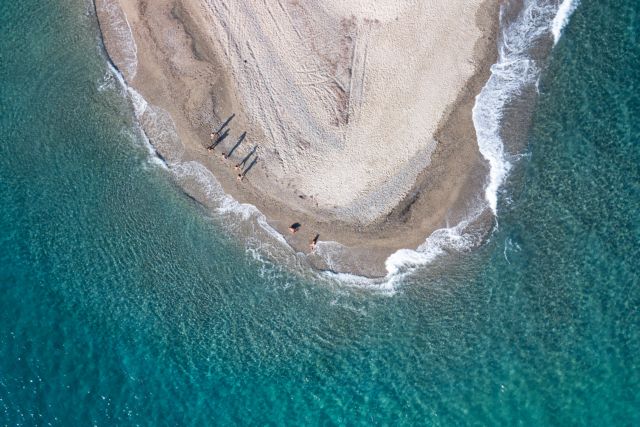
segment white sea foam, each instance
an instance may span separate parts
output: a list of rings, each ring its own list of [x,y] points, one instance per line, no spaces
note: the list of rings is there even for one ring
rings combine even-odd
[[[527,1],[517,18],[505,25],[501,20],[502,35],[498,51],[498,60],[491,68],[491,76],[477,97],[472,113],[480,152],[490,165],[489,179],[485,189],[485,197],[494,214],[497,214],[497,206],[498,192],[511,167],[505,156],[503,142],[500,135],[505,107],[516,97],[521,94],[524,87],[536,82],[540,69],[530,55],[531,45],[546,34],[553,17],[553,6],[541,5],[534,1]]]
[[[134,108],[134,112],[135,116],[139,119],[146,111],[148,106],[147,102],[141,94],[132,88],[127,86],[127,90],[128,92]]]
[[[108,68],[112,74],[116,79],[121,87],[124,89],[128,87],[122,75],[109,60],[107,63]]]
[[[158,166],[164,169],[169,169],[168,165],[163,159],[159,157],[157,152],[146,135],[143,130],[139,130],[145,147],[149,154],[149,162],[153,165]]]
[[[215,212],[222,216],[225,215],[233,215],[244,221],[252,220],[266,233],[278,242],[290,248],[283,236],[267,223],[266,218],[262,212],[252,204],[242,203],[239,202],[231,196],[225,193],[220,183],[211,172],[205,166],[198,162],[193,161],[175,164],[171,168],[180,181],[184,182],[188,181],[196,184],[199,190],[203,190],[208,201],[213,202]]]
[[[97,88],[99,92],[103,92],[105,91],[114,89],[115,85],[114,80],[115,82],[115,77],[112,72],[111,73],[108,69],[104,74],[103,76],[98,83],[98,84]]]
[[[177,130],[172,118],[168,112],[160,107],[149,104],[141,94],[131,87],[127,87],[128,94],[133,106],[135,116],[143,131],[145,141],[149,146],[153,148],[152,153],[156,156],[163,159],[164,163],[169,165],[178,163],[182,159],[185,149],[178,135]]]
[[[122,75],[113,65],[110,61],[107,61],[108,67],[110,74],[117,82],[119,87],[126,92],[134,108],[134,114],[137,120],[137,125],[142,142],[149,154],[149,162],[153,165],[168,169],[168,166],[160,157],[144,131],[139,124],[140,117],[144,114],[148,105],[145,99],[136,91],[132,88],[128,86]],[[109,80],[105,78],[105,82],[100,85],[99,90],[104,90],[108,87]]]
[[[339,273],[328,271],[321,272],[321,276],[329,281],[356,288],[370,290],[388,295],[394,295],[397,291],[399,283],[405,275],[398,275],[386,277],[382,279],[374,279],[347,273]]]
[[[505,108],[513,100],[520,95],[525,87],[532,85],[537,88],[541,69],[531,55],[532,45],[546,37],[549,31],[553,32],[554,42],[558,40],[571,15],[579,4],[579,0],[564,0],[558,8],[545,2],[530,0],[524,2],[523,7],[516,19],[508,23],[503,22],[502,12],[500,26],[502,31],[497,62],[491,68],[491,76],[477,97],[473,110],[473,119],[480,152],[490,165],[489,179],[485,191],[485,197],[495,215],[497,215],[498,192],[510,170],[511,166],[504,153],[504,144],[500,135]]]
[[[501,13],[501,24],[502,33],[500,39],[498,61],[492,66],[490,78],[477,97],[472,113],[480,152],[490,165],[490,171],[485,190],[485,201],[497,217],[498,192],[512,166],[505,156],[504,144],[500,135],[504,111],[511,101],[521,94],[524,88],[529,85],[535,85],[540,74],[540,69],[530,54],[531,46],[545,36],[556,22],[562,22],[562,28],[577,5],[577,1],[564,0],[559,11],[552,5],[526,1],[516,19],[508,23],[503,22]],[[417,250],[401,249],[389,256],[385,263],[387,275],[381,283],[344,274],[330,274],[331,277],[354,284],[370,286],[376,283],[383,289],[393,289],[400,280],[420,266],[428,264],[450,251],[463,251],[480,243],[481,236],[464,231],[475,220],[483,210],[479,207],[464,221],[453,227],[435,230]]]
[[[209,170],[200,163],[195,161],[190,161],[177,164],[172,166],[172,172],[175,174],[179,181],[188,181],[193,182],[197,185],[199,190],[202,190],[207,198],[212,201],[218,203],[224,203],[225,200],[232,199],[230,196],[226,195],[218,181]]]
[[[268,223],[265,216],[262,214],[260,214],[257,219],[258,224],[268,233],[273,237],[275,238],[281,243],[285,245],[289,246],[284,237],[271,226]]]
[[[188,178],[197,184],[201,189],[205,190],[206,196],[209,201],[213,201],[216,205],[215,210],[218,214],[223,215],[233,214],[240,217],[243,220],[247,220],[257,215],[262,215],[254,205],[241,203],[225,193],[221,185],[215,176],[201,163],[194,161],[190,161],[177,164],[172,169],[179,178]]]
[[[456,250],[461,251],[469,248],[478,242],[478,236],[464,231],[469,224],[470,220],[462,221],[454,227],[438,229],[431,234],[422,245],[419,246],[416,250],[402,249],[395,252],[386,260],[385,265],[389,275],[394,275],[399,273],[408,268],[422,265],[430,263],[439,256],[443,255],[449,250]]]
[[[157,151],[140,125],[143,120],[150,121],[145,115],[151,115],[151,122],[158,122],[158,111],[152,108],[143,96],[127,84],[122,74],[108,60],[108,68],[119,84],[126,92],[131,101],[141,134],[143,142],[149,153],[149,161],[166,169],[170,169],[180,181],[188,180],[196,184],[199,190],[204,191],[205,198],[216,205],[215,212],[221,215],[234,215],[234,224],[238,216],[245,222],[254,222],[260,229],[266,233],[266,237],[278,243],[279,246],[291,255],[293,251],[283,236],[268,223],[266,217],[253,205],[239,202],[225,192],[217,179],[204,165],[195,161],[167,163],[160,158]],[[257,261],[267,262],[257,254],[259,250],[269,252],[267,245],[259,244],[260,248],[252,247],[247,248]]]
[[[158,154],[155,148],[142,128],[138,125],[140,132],[141,138],[145,147],[149,153],[149,161],[154,165],[159,166],[165,169],[168,169],[168,165]],[[136,91],[132,87],[126,87],[134,109],[134,113],[139,122],[139,120],[146,111],[148,104],[144,98]],[[122,82],[124,85],[124,80]]]
[[[119,61],[118,66],[129,81],[132,81],[136,74],[138,62],[137,57],[137,46],[133,37],[132,30],[125,13],[121,9],[117,1],[105,0],[99,3],[100,7],[101,16],[108,21],[104,24],[108,26],[110,36],[116,38],[115,43],[117,44]]]
[[[324,272],[324,277],[342,282],[347,285],[373,289],[387,293],[393,294],[406,277],[422,266],[429,264],[439,257],[453,251],[465,251],[479,243],[483,235],[465,231],[470,223],[477,218],[481,210],[479,210],[468,220],[462,221],[453,227],[439,229],[433,232],[416,250],[406,249],[400,249],[389,256],[385,262],[387,273],[386,277],[375,279],[346,273]],[[339,261],[340,252],[348,249],[336,242],[320,242],[315,252],[323,258],[330,268],[334,267]]]
[[[475,234],[464,231],[466,227],[478,217],[474,216],[472,220],[464,221],[454,227],[439,229],[432,233],[420,247],[415,250],[407,249],[400,249],[388,257],[385,263],[387,274],[380,278],[370,278],[348,273],[339,273],[331,270],[338,270],[341,264],[341,252],[349,249],[339,243],[332,241],[319,242],[315,254],[322,257],[330,270],[321,272],[321,277],[349,286],[371,290],[389,295],[395,294],[405,278],[420,268],[431,263],[439,257],[452,252],[463,252],[479,244],[482,238],[482,234]]]
[[[575,11],[579,5],[579,0],[563,0],[559,7],[556,15],[553,20],[551,30],[553,35],[554,41],[554,46],[558,41],[562,34],[563,29],[565,28],[568,23],[571,16]]]

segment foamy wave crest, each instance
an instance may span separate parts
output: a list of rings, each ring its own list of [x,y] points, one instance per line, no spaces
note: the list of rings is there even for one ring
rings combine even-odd
[[[385,277],[376,279],[345,273],[337,273],[329,271],[323,272],[323,276],[329,279],[336,280],[348,285],[380,291],[391,295],[395,293],[406,277],[421,267],[429,264],[439,257],[454,252],[461,253],[479,245],[482,241],[483,233],[476,231],[470,230],[470,225],[480,216],[481,208],[472,215],[471,219],[462,221],[453,227],[438,229],[429,236],[424,243],[415,250],[407,249],[400,249],[389,256],[385,262],[387,273]],[[323,258],[330,267],[340,263],[340,255],[347,248],[336,242],[320,242],[315,252]]]
[[[144,131],[140,130],[141,137],[145,147],[149,154],[149,163],[151,164],[168,170],[169,168],[166,162],[160,157],[148,138],[144,132]]]
[[[102,20],[101,24],[106,34],[115,46],[115,50],[112,49],[113,59],[128,81],[132,81],[135,77],[138,63],[137,56],[137,47],[133,37],[130,25],[125,14],[122,10],[117,2],[112,0],[103,0],[95,2],[98,15]]]
[[[137,66],[137,48],[127,18],[117,2],[109,0],[95,1],[97,12],[103,26],[104,36],[115,37],[115,49],[111,49],[110,55],[107,61],[109,70],[126,93],[132,104],[142,140],[150,155],[150,163],[168,168],[167,162],[176,162],[181,159],[184,148],[177,134],[176,127],[169,113],[159,107],[150,105],[141,94],[126,83],[135,77]]]
[[[426,241],[415,250],[401,249],[392,254],[385,262],[385,266],[390,275],[395,275],[409,268],[427,264],[432,262],[433,260],[451,250],[463,251],[477,244],[480,240],[480,236],[464,232],[470,221],[466,220],[461,222],[454,227],[439,229],[432,233],[426,240]]]
[[[480,152],[489,163],[490,167],[488,182],[485,189],[485,199],[495,216],[497,213],[498,192],[511,167],[505,155],[504,144],[500,135],[505,108],[529,85],[535,85],[541,70],[537,63],[531,56],[531,48],[546,36],[557,16],[562,16],[561,20],[565,25],[569,15],[565,0],[560,11],[552,5],[526,1],[517,17],[508,23],[504,22],[505,9],[501,9],[500,26],[502,33],[500,38],[498,60],[491,68],[491,76],[477,97],[472,113]],[[467,232],[470,225],[479,219],[483,207],[478,207],[469,217],[455,226],[436,230],[416,250],[400,249],[388,257],[385,263],[387,275],[381,285],[385,289],[394,289],[401,279],[419,267],[431,263],[440,256],[453,251],[462,252],[480,244],[482,240],[482,233]],[[368,279],[351,275],[334,274],[330,276],[350,283],[370,286],[375,283]],[[570,5],[574,10],[576,5]]]
[[[144,98],[136,91],[128,86],[121,73],[113,65],[109,60],[107,62],[109,73],[115,80],[123,92],[123,96],[128,96],[134,108],[134,114],[136,118],[136,125],[140,139],[143,143],[149,154],[149,162],[153,165],[168,169],[168,165],[159,155],[146,134],[140,125],[140,119],[147,109],[148,104]],[[103,83],[100,83],[99,90],[102,91],[110,87],[112,79],[105,78]]]
[[[117,87],[123,91],[126,91],[128,86],[121,74],[118,70],[111,62],[107,57],[107,70],[104,75],[101,82],[98,85],[98,89],[101,93],[108,89],[113,89],[113,85],[114,79],[117,84]],[[121,95],[125,96],[124,92]]]
[[[220,215],[233,215],[245,221],[254,220],[257,225],[265,232],[274,239],[285,246],[289,247],[283,236],[267,223],[266,217],[253,205],[239,202],[229,195],[225,193],[220,183],[215,177],[205,166],[198,162],[193,161],[175,164],[170,168],[184,187],[195,193],[202,192],[202,194],[197,194],[197,199],[202,199]]]
[[[579,5],[579,0],[564,0],[560,5],[557,13],[553,20],[551,30],[553,35],[554,41],[554,46],[558,41],[562,34],[563,29],[565,28],[568,23],[571,16],[575,11]]]
[[[323,241],[318,243],[314,255],[321,257],[326,264],[328,269],[321,272],[319,276],[330,282],[336,282],[343,286],[347,286],[361,289],[365,289],[389,295],[393,295],[397,290],[397,285],[405,275],[395,274],[388,274],[384,277],[378,278],[371,278],[362,276],[355,274],[335,272],[344,264],[344,254],[349,248],[337,242],[331,241]]]
[[[227,226],[243,235],[247,243],[247,251],[251,256],[262,264],[261,275],[273,270],[265,267],[268,265],[275,266],[262,256],[264,255],[272,259],[286,260],[290,264],[299,266],[297,255],[288,244],[283,236],[268,223],[266,217],[253,205],[239,202],[225,192],[217,179],[204,165],[195,161],[182,162],[181,159],[184,148],[178,137],[174,124],[168,112],[147,102],[141,94],[127,84],[123,76],[113,64],[107,60],[108,68],[123,90],[123,96],[127,96],[131,102],[141,138],[149,152],[149,161],[171,171],[183,187],[197,200],[212,209],[221,216],[233,216],[232,220],[225,222]],[[159,154],[156,145],[170,156],[167,163]],[[146,132],[151,132],[152,143]]]
[[[98,82],[97,87],[98,92],[104,92],[108,90],[111,90],[115,88],[115,75],[109,70],[107,70],[102,77]]]
[[[136,91],[130,87],[126,87],[134,109],[134,113],[139,122],[147,108],[148,104],[144,98]],[[160,166],[168,170],[168,166],[166,163],[158,154],[155,148],[142,128],[139,127],[141,136],[145,147],[149,153],[149,160],[152,164]],[[122,82],[124,85],[124,80]]]
[[[399,283],[404,276],[399,275],[386,277],[382,279],[374,279],[347,273],[339,273],[328,271],[321,272],[321,276],[331,282],[337,282],[343,285],[361,289],[365,289],[388,295],[393,295],[397,292]]]
[[[207,199],[217,204],[223,204],[228,200],[234,200],[225,193],[215,176],[203,165],[195,161],[190,161],[173,165],[172,170],[181,183],[186,184],[195,185],[197,190],[201,190]]]
[[[127,86],[127,88],[132,104],[134,108],[134,113],[136,118],[140,118],[146,111],[148,104],[142,95],[132,88]]]
[[[491,67],[491,76],[477,97],[473,110],[473,120],[480,152],[490,165],[489,179],[485,191],[485,197],[492,211],[497,214],[498,191],[511,167],[504,154],[504,145],[500,135],[505,108],[529,85],[534,85],[541,71],[531,54],[532,46],[547,35],[556,11],[554,6],[540,4],[535,1],[525,1],[522,9],[516,18],[505,25],[504,20],[504,6],[501,10],[500,25],[502,30],[497,63]]]
[[[283,236],[267,223],[266,218],[254,205],[239,202],[229,195],[225,193],[220,183],[215,177],[205,166],[198,162],[194,161],[190,161],[173,165],[171,169],[184,187],[195,193],[204,192],[201,194],[197,194],[197,198],[204,201],[220,215],[233,215],[245,221],[253,220],[271,237],[288,247],[287,243]]]
[[[169,113],[165,110],[156,106],[150,105],[141,94],[131,87],[126,87],[133,106],[136,119],[144,131],[146,142],[153,146],[155,155],[162,158],[168,164],[173,164],[177,163],[182,159],[185,149],[178,135],[175,124]]]

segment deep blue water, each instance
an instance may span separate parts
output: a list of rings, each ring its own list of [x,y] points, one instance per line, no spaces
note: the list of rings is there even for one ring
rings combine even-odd
[[[634,0],[583,1],[552,54],[543,78],[525,155],[516,165],[502,192],[498,229],[481,249],[445,259],[414,273],[392,296],[307,278],[253,259],[219,221],[181,192],[166,170],[151,165],[134,125],[131,108],[109,76],[91,7],[79,0],[37,1],[1,2],[0,8],[0,425],[198,425],[209,424],[372,425],[640,425],[640,148],[640,5]]]

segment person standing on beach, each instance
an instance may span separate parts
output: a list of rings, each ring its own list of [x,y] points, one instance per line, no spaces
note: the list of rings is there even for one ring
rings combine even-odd
[[[312,241],[311,241],[309,246],[310,246],[311,251],[314,251],[316,248],[319,237],[319,234],[316,234],[316,235]]]

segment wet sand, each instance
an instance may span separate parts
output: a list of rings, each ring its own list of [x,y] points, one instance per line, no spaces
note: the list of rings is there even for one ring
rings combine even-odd
[[[393,2],[325,2],[323,6],[292,1],[248,2],[224,6],[223,2],[179,0],[137,1],[95,0],[96,9],[108,54],[129,85],[142,95],[150,107],[138,118],[154,146],[169,165],[196,160],[212,172],[226,192],[241,202],[255,205],[296,250],[309,253],[308,242],[319,233],[321,245],[307,258],[315,267],[370,276],[385,275],[384,260],[399,248],[417,248],[436,229],[456,224],[482,203],[487,167],[478,150],[471,114],[476,95],[483,86],[496,59],[497,1],[474,2],[429,0],[400,7]],[[233,167],[256,146],[256,152],[246,164],[258,159],[240,183]],[[210,133],[232,116],[226,138],[211,152]],[[294,221],[303,224],[299,232],[292,236],[287,229]],[[337,264],[324,255],[330,250],[339,253]],[[220,155],[238,145],[228,161]],[[188,186],[184,189],[198,198],[198,191]]]

